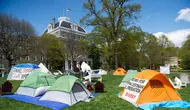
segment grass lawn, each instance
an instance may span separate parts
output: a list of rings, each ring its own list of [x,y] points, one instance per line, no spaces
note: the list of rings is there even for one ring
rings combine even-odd
[[[105,75],[103,77],[103,82],[105,85],[105,93],[100,93],[100,95],[90,102],[82,102],[78,104],[76,104],[68,108],[63,109],[66,110],[125,110],[136,110],[138,109],[131,104],[124,100],[117,97],[116,94],[122,90],[122,89],[118,87],[123,77],[123,76]],[[14,109],[23,110],[44,110],[48,110],[48,108],[46,108],[34,105],[21,102],[10,99],[4,98],[0,98],[0,109],[3,110],[10,110]],[[189,88],[185,88],[181,90],[178,90],[178,91],[181,96],[183,100],[188,101],[190,102],[190,86]],[[15,81],[12,83],[16,86],[14,86],[14,92],[20,83],[20,81]],[[167,76],[171,77],[174,76],[178,76],[178,74],[172,74]],[[6,80],[4,79],[0,79],[0,85]],[[159,109],[155,109],[158,110],[168,110],[165,108],[161,108]],[[177,109],[171,109],[174,110],[183,110],[181,109],[175,108]]]

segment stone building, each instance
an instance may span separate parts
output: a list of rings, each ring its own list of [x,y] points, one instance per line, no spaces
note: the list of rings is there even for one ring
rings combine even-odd
[[[59,38],[64,42],[65,46],[65,48],[68,48],[68,45],[75,45],[75,43],[74,42],[78,40],[83,39],[86,34],[87,34],[85,30],[78,24],[77,23],[73,23],[71,22],[69,17],[59,17],[57,23],[55,18],[53,18],[51,23],[48,24],[47,28],[44,33],[52,34]],[[75,62],[72,62],[71,57],[71,52],[67,51],[66,54],[66,59],[63,65],[65,70],[74,69],[74,67],[80,67],[81,62],[84,61],[88,63],[90,65],[92,65],[92,59],[88,58],[88,56],[84,54],[79,53],[81,52],[76,52],[76,50],[72,50],[74,51],[72,56],[74,57],[73,60]],[[67,44],[69,43],[74,43],[72,44]],[[72,64],[73,63],[75,64]]]

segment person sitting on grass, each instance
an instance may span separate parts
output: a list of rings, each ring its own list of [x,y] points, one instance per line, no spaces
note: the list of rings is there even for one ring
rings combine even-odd
[[[95,92],[104,92],[104,85],[101,80],[102,79],[98,79],[98,82],[94,85],[95,89]]]
[[[5,94],[12,94],[13,85],[8,81],[6,81],[2,86],[2,93]]]
[[[92,92],[94,90],[93,85],[90,81],[87,81],[84,77],[83,79],[83,83],[90,92]]]

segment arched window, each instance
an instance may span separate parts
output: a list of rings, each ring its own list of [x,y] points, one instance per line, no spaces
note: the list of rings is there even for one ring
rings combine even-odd
[[[52,25],[50,23],[48,26],[48,31],[51,30],[52,30]]]

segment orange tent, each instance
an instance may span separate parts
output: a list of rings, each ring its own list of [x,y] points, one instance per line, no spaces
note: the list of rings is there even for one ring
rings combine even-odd
[[[120,93],[119,97],[130,102],[135,105],[145,104],[147,103],[156,102],[169,101],[182,100],[169,81],[165,75],[155,71],[151,70],[145,70],[134,76],[127,84],[126,88]]]
[[[115,70],[115,71],[113,75],[125,75],[126,73],[126,72],[123,68],[119,67]]]

